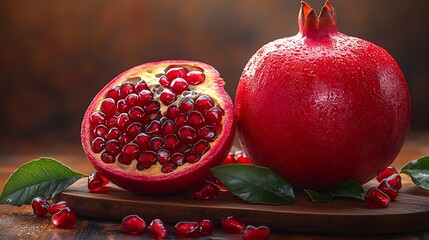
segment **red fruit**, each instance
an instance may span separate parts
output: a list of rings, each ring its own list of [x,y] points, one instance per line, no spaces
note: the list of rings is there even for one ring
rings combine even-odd
[[[151,223],[148,228],[150,234],[153,239],[164,239],[166,236],[167,231],[165,229],[163,221],[159,219],[154,219]]]
[[[208,219],[204,219],[198,222],[199,227],[199,231],[201,235],[209,235],[213,234],[215,227],[214,223],[210,220]]]
[[[377,188],[390,197],[390,201],[394,201],[398,195],[398,190],[393,187],[388,183],[387,179],[384,179],[379,185]]]
[[[389,185],[396,189],[396,190],[400,190],[402,187],[401,176],[398,174],[394,174],[385,179]]]
[[[367,205],[371,208],[383,208],[387,207],[390,201],[390,200],[389,196],[382,192],[380,189],[373,187],[368,190],[365,195],[365,201]]]
[[[370,180],[392,163],[403,145],[410,123],[410,97],[405,79],[397,63],[384,49],[372,43],[338,32],[334,10],[327,0],[319,16],[303,1],[299,18],[299,32],[296,36],[279,39],[265,45],[250,59],[242,73],[236,95],[236,108],[238,136],[247,156],[256,164],[271,168],[289,181],[296,188],[307,188],[322,191],[331,189],[339,182],[352,179],[362,184]]]
[[[269,239],[270,234],[270,230],[268,227],[264,226],[255,227],[251,225],[248,225],[244,231],[243,235],[243,239],[246,240],[265,240]]]
[[[91,173],[88,178],[88,188],[90,192],[97,192],[103,188],[103,187],[109,183],[109,180],[102,176],[101,173],[94,171],[96,172]]]
[[[192,192],[192,197],[197,200],[206,200],[215,198],[218,195],[219,191],[219,187],[209,182],[206,182],[201,188],[197,189]]]
[[[210,169],[223,161],[232,145],[235,131],[235,119],[232,101],[224,89],[225,82],[214,68],[204,63],[177,60],[143,64],[133,68],[119,75],[110,82],[98,93],[90,104],[83,119],[81,131],[82,146],[88,158],[95,168],[99,172],[113,183],[125,189],[142,194],[155,195],[176,193],[191,189],[204,183],[210,173]]]
[[[59,228],[73,228],[77,221],[77,218],[73,211],[70,208],[66,207],[67,208],[63,208],[55,214],[53,215],[52,216],[51,220],[54,225]]]
[[[243,233],[245,225],[233,216],[229,216],[222,221],[222,228],[224,233],[231,234],[238,234]]]
[[[48,210],[47,207],[48,209],[49,204],[46,200],[41,197],[37,197],[32,200],[32,208],[34,213],[38,216],[44,216],[47,214]]]
[[[48,208],[47,208],[50,215],[53,215],[57,213],[64,208],[68,207],[67,206],[66,202],[65,201],[61,201],[56,203],[55,203],[48,206]]]
[[[389,166],[380,173],[377,175],[376,179],[380,182],[386,178],[394,174],[398,174],[397,170],[392,166]]]
[[[130,234],[136,235],[140,234],[144,232],[146,228],[146,223],[143,219],[136,215],[127,215],[129,216],[124,217],[122,221],[122,230],[127,233]]]
[[[176,234],[178,238],[194,238],[198,237],[200,233],[199,228],[200,230],[199,224],[196,222],[181,221],[176,224],[175,227]]]

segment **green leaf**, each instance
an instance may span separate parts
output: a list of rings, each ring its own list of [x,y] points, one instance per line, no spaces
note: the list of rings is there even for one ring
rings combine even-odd
[[[215,176],[218,179],[224,184],[228,191],[246,201],[251,203],[266,204],[289,204],[294,202],[295,196],[293,190],[292,185],[273,171],[267,168],[258,166],[251,164],[230,164],[226,165],[223,165],[212,168],[211,171]]]
[[[65,165],[51,158],[42,158],[35,160],[33,160],[21,166],[9,177],[4,186],[3,191],[0,197],[0,202],[17,206],[21,206],[23,204],[30,204],[34,197],[42,197],[46,199],[51,199],[76,181],[84,176],[83,174],[75,172]]]
[[[334,197],[349,198],[361,200],[364,200],[365,191],[361,185],[357,182],[353,180],[347,180],[337,184],[334,188],[333,193]]]
[[[322,193],[312,190],[308,189],[304,189],[304,191],[308,194],[311,199],[312,202],[317,203],[324,203],[329,202],[334,199],[334,195],[331,193]]]
[[[335,198],[348,198],[353,199],[364,200],[365,191],[361,185],[355,181],[351,180],[347,180],[337,184],[331,192],[323,193],[318,192],[313,190],[305,189],[304,191],[308,194],[312,201],[312,202],[319,203],[324,203],[332,201]]]
[[[409,162],[401,169],[400,173],[403,173],[409,175],[414,183],[418,186],[424,189],[429,190],[429,156],[425,156],[418,159]]]

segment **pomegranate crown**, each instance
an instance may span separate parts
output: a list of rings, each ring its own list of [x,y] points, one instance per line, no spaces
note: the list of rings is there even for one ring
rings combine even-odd
[[[303,1],[301,1],[301,8],[298,17],[299,31],[305,36],[314,38],[318,38],[328,36],[331,34],[338,32],[336,20],[336,14],[334,9],[330,3],[326,1],[319,15],[317,15],[310,5]]]

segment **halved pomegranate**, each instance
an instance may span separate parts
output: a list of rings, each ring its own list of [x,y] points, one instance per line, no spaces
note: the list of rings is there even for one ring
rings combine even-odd
[[[119,75],[106,85],[95,97],[85,113],[81,130],[81,138],[84,151],[96,170],[116,185],[131,191],[144,194],[166,194],[180,192],[202,183],[209,175],[209,169],[221,163],[228,154],[233,141],[235,130],[234,112],[232,101],[224,89],[225,82],[214,68],[206,64],[198,62],[177,60],[148,63],[133,68]]]

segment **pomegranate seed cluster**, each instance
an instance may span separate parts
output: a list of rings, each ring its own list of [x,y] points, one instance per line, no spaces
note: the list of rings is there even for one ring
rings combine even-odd
[[[32,200],[32,204],[31,204],[33,211],[37,216],[42,217],[49,213],[51,216],[51,221],[56,227],[61,228],[73,228],[77,221],[77,218],[74,212],[68,207],[66,202],[62,201],[55,203],[50,204],[50,203],[41,197],[37,197]]]
[[[242,238],[246,240],[264,240],[269,238],[270,234],[270,230],[268,227],[264,226],[255,227],[251,225],[246,225],[235,217],[234,216],[230,216],[223,219],[221,223],[223,233],[228,234],[242,234]],[[203,219],[199,221],[179,221],[174,227],[176,237],[181,239],[186,238],[197,238],[203,236],[208,236],[213,234],[215,230],[215,225],[213,221],[209,219]],[[143,234],[146,229],[146,221],[137,215],[129,215],[123,218],[122,223],[122,231],[128,234],[137,235]],[[152,239],[163,239],[167,237],[167,230],[164,223],[161,219],[154,219],[147,228]]]
[[[219,192],[228,192],[225,186],[216,177],[212,176],[201,186],[198,188],[193,189],[192,194],[192,198],[198,200],[207,200],[216,198]],[[222,163],[222,165],[233,164],[252,164],[252,161],[247,157],[245,155],[241,150],[237,150],[237,151],[229,153]]]
[[[383,208],[387,207],[390,202],[395,200],[399,193],[399,191],[402,187],[401,177],[397,171],[394,167],[390,166],[380,173],[376,178],[380,183],[377,187],[373,187],[368,190],[365,195],[365,201],[369,208]]]
[[[223,162],[222,165],[233,164],[252,164],[252,163],[251,159],[246,156],[243,151],[239,150],[238,150],[234,152],[235,153],[230,152]]]
[[[121,167],[128,167],[136,160],[136,168],[141,171],[146,170],[157,164],[161,165],[161,173],[168,173],[174,171],[177,167],[187,163],[193,164],[199,161],[204,153],[210,149],[210,143],[214,141],[223,129],[221,123],[224,112],[210,96],[198,93],[191,87],[205,82],[204,72],[196,70],[190,71],[183,67],[171,66],[158,78],[158,82],[150,86],[143,80],[131,79],[107,91],[105,98],[101,103],[99,110],[92,113],[89,120],[91,128],[91,148],[94,153],[100,153],[102,161],[109,164],[119,162]]]

